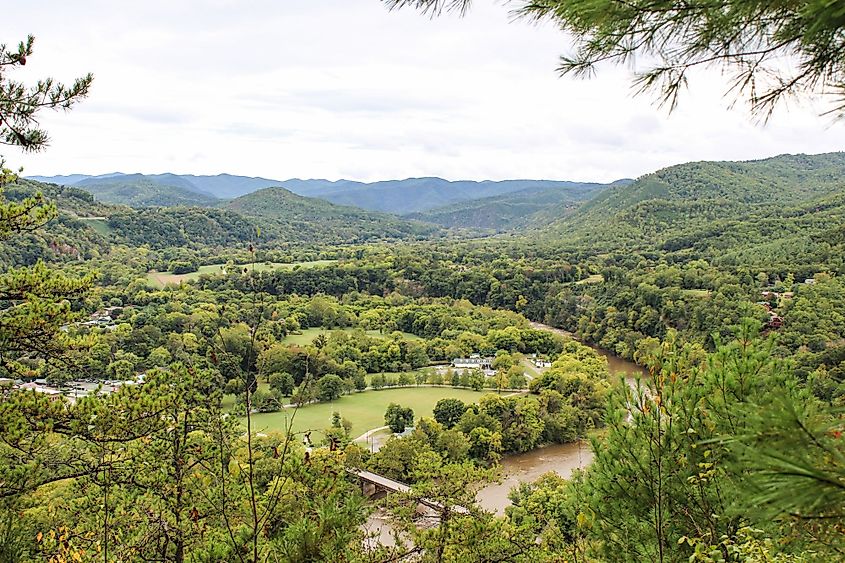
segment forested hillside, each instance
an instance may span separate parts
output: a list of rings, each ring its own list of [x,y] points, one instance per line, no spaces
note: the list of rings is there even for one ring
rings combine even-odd
[[[592,199],[609,186],[604,184],[579,184],[574,183],[564,186],[547,186],[533,187],[502,195],[487,197],[448,205],[423,212],[411,214],[405,217],[442,225],[446,227],[469,228],[491,232],[510,231],[558,220],[569,215],[577,209],[582,202]],[[625,185],[628,181],[621,181],[610,185]]]
[[[835,232],[845,213],[845,153],[819,155],[787,155],[755,162],[693,163],[675,166],[644,176],[631,185],[612,188],[583,205],[573,216],[554,222],[546,232],[547,241],[562,239],[575,248],[590,247],[595,254],[628,249],[642,251],[664,252],[674,260],[708,259],[733,267],[773,267],[801,259],[810,272],[832,259],[825,244],[828,237],[836,245]]]
[[[75,183],[74,187],[80,188],[90,192],[100,201],[137,207],[176,206],[207,206],[212,205],[218,200],[214,196],[199,192],[192,186],[180,178],[172,175],[160,179],[137,174],[114,177],[85,179]]]
[[[263,190],[226,203],[221,208],[180,206],[134,208],[103,203],[82,188],[60,186],[22,179],[5,189],[6,196],[16,201],[40,192],[57,206],[59,212],[50,229],[27,233],[13,245],[3,242],[0,251],[10,264],[34,264],[39,258],[51,261],[75,261],[108,255],[112,247],[146,247],[154,249],[180,249],[179,255],[212,256],[244,250],[251,243],[258,248],[294,249],[318,248],[359,243],[398,240],[419,240],[439,235],[438,227],[395,217],[332,204],[322,200],[300,197],[282,188]]]
[[[15,184],[6,187],[3,193],[10,201],[19,202],[40,192],[50,201],[54,202],[59,210],[57,216],[53,221],[49,230],[37,230],[24,233],[12,243],[0,239],[0,263],[6,266],[28,264],[33,264],[40,259],[63,262],[89,259],[108,252],[109,244],[105,225],[106,217],[122,211],[121,207],[96,202],[91,194],[81,189],[40,183],[21,179]]]
[[[427,237],[437,233],[437,227],[413,221],[407,221],[385,214],[366,211],[352,207],[337,205],[319,199],[302,197],[284,188],[266,188],[224,203],[224,207],[248,217],[258,218],[268,231],[268,236],[281,240],[290,238],[318,244],[358,243],[390,239],[417,239]]]

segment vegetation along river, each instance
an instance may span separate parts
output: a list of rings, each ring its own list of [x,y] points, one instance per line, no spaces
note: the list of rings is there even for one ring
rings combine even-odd
[[[593,455],[588,442],[582,442],[546,446],[522,454],[503,457],[501,461],[502,475],[501,483],[495,483],[485,487],[478,492],[477,498],[480,506],[488,510],[503,514],[506,507],[511,504],[508,495],[509,491],[520,483],[534,481],[544,474],[553,471],[564,477],[568,477],[574,469],[584,468],[592,461]],[[646,371],[643,367],[617,356],[606,350],[594,349],[607,358],[609,371],[612,377],[626,376],[630,384],[637,373],[645,375]],[[571,333],[538,323],[531,323],[534,328],[547,330],[573,338]]]

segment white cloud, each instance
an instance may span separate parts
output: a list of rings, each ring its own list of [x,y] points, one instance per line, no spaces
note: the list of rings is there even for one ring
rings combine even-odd
[[[822,106],[799,107],[779,112],[768,126],[755,125],[741,107],[728,111],[724,79],[718,72],[699,72],[673,115],[651,105],[648,98],[631,98],[629,70],[605,67],[589,82],[556,76],[556,57],[567,49],[566,37],[553,28],[511,21],[506,5],[478,2],[470,17],[430,20],[412,11],[388,12],[379,0],[258,0],[249,2],[192,0],[121,3],[92,0],[64,3],[45,0],[28,0],[7,16],[3,41],[18,41],[8,30],[37,35],[37,51],[19,77],[32,79],[49,74],[66,81],[89,70],[97,74],[91,97],[69,114],[51,114],[42,120],[54,139],[48,151],[34,155],[5,154],[15,164],[22,163],[29,174],[130,172],[231,173],[281,178],[298,177],[351,178],[365,180],[431,175],[453,178],[538,178],[605,180],[635,176],[668,165],[689,160],[758,158],[786,152],[825,152],[842,148],[842,127],[819,115]]]

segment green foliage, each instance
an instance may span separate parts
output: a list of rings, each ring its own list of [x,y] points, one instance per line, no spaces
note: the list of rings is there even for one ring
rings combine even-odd
[[[79,300],[92,285],[94,278],[91,274],[83,278],[69,278],[47,268],[44,263],[39,262],[33,267],[10,270],[0,274],[0,373],[17,376],[34,376],[44,365],[44,361],[55,360],[71,349],[85,346],[85,342],[67,334],[61,328],[79,317],[72,311],[71,300]]]
[[[446,429],[450,429],[458,423],[468,407],[459,399],[446,398],[438,401],[433,410],[434,419],[439,423],[443,425]]]
[[[328,402],[339,399],[344,390],[344,384],[342,379],[336,375],[332,374],[328,374],[321,377],[317,382],[317,395],[320,401]]]
[[[247,217],[261,224],[265,237],[276,240],[326,244],[343,244],[373,242],[384,240],[412,240],[426,238],[436,233],[436,228],[426,224],[400,220],[391,216],[350,207],[335,205],[322,200],[299,196],[281,187],[263,189],[235,199],[225,204],[225,208]]]
[[[120,238],[135,246],[148,245],[152,248],[221,246],[226,245],[244,245],[255,238],[255,224],[231,211],[216,209],[184,208],[144,209],[137,211],[128,210],[113,214],[108,217],[108,227]]]
[[[761,1],[735,2],[718,7],[706,2],[666,5],[643,0],[631,2],[546,0],[538,2],[521,1],[515,10],[518,15],[532,20],[549,21],[574,39],[575,53],[561,57],[560,73],[591,77],[599,63],[628,64],[635,56],[654,62],[645,70],[637,73],[634,85],[639,92],[655,91],[661,103],[674,109],[680,92],[687,84],[687,73],[700,66],[719,66],[731,77],[728,91],[746,97],[753,110],[767,114],[783,96],[822,91],[840,95],[845,79],[845,68],[841,59],[843,18],[838,8],[825,1],[791,2],[777,6]],[[433,14],[446,10],[467,11],[471,0],[384,0],[391,7],[411,6]],[[786,56],[796,58],[795,68],[785,69],[777,61]]]
[[[289,396],[292,394],[295,384],[292,376],[288,373],[284,372],[280,373],[276,372],[271,374],[269,378],[269,382],[270,388],[281,396]]]
[[[393,433],[400,433],[404,432],[407,426],[412,426],[414,421],[414,413],[412,409],[408,407],[404,407],[395,403],[391,403],[387,408],[384,418],[386,424]]]
[[[607,421],[608,431],[604,439],[594,441],[595,462],[587,471],[577,502],[588,535],[603,541],[594,545],[603,561],[622,561],[634,554],[637,558],[668,561],[685,560],[690,556],[689,545],[678,540],[685,537],[698,537],[706,545],[716,545],[724,535],[731,538],[743,520],[730,506],[738,494],[738,474],[730,471],[733,454],[721,441],[722,436],[735,433],[743,434],[750,426],[749,414],[776,397],[793,394],[790,378],[770,355],[770,347],[755,340],[755,327],[747,323],[733,343],[722,346],[704,363],[676,341],[666,341],[651,363],[653,379],[637,383],[637,388],[621,387],[612,391]],[[625,529],[624,536],[615,532]]]
[[[214,197],[183,186],[154,181],[141,175],[124,175],[120,176],[85,180],[74,185],[94,195],[98,201],[135,207],[214,206],[218,200]]]

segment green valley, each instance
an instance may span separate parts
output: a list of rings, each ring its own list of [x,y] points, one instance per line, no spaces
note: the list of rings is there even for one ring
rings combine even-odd
[[[373,3],[277,3],[244,7],[231,3],[17,6],[4,12],[10,29],[31,25],[52,34],[42,59],[31,35],[0,50],[0,562],[452,563],[818,563],[845,560],[845,158],[828,128],[810,124],[803,109],[773,112],[781,98],[805,94],[834,117],[845,113],[837,101],[845,76],[845,20],[838,2],[663,3],[562,0],[512,2],[509,15],[538,25],[495,23],[501,6],[476,7],[468,0],[385,0]],[[534,51],[562,38],[567,42],[556,71],[596,79],[610,63],[628,65],[603,82],[557,87],[537,72],[552,59]],[[739,115],[773,120],[771,125],[740,127],[708,98],[711,80],[749,104]],[[671,116],[618,96],[629,79],[637,92],[655,93]],[[42,77],[44,59],[61,75],[80,66],[98,71],[67,82]],[[88,97],[85,110],[58,117]],[[687,86],[700,96],[681,106]],[[41,174],[24,178],[18,163]]]

